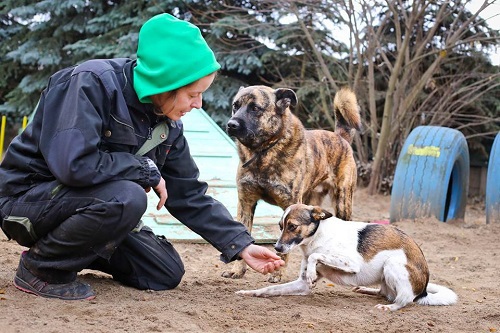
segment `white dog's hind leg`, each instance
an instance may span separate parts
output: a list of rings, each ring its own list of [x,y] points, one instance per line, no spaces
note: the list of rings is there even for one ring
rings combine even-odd
[[[247,296],[266,297],[278,296],[285,295],[307,295],[311,293],[311,289],[306,281],[302,279],[297,279],[297,280],[279,285],[275,285],[254,290],[241,290],[236,292],[236,294]]]
[[[384,280],[381,284],[386,286],[383,286],[380,294],[386,297],[390,301],[394,302],[393,304],[385,305],[379,304],[374,307],[385,311],[389,310],[394,311],[404,307],[412,302],[415,297],[409,278],[409,273],[405,266],[406,264],[406,257],[403,261],[401,257],[391,257],[384,262],[383,272]]]

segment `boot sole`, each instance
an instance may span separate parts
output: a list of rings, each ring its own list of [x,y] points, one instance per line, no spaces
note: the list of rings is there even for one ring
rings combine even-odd
[[[96,297],[95,295],[91,295],[87,297],[81,298],[77,298],[61,297],[50,294],[45,293],[34,290],[29,284],[20,278],[16,276],[14,280],[14,286],[18,289],[24,292],[38,296],[40,296],[48,298],[54,298],[64,300],[91,300],[95,298]]]

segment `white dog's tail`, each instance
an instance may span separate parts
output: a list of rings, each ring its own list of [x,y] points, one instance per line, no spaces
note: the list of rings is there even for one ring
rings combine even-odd
[[[455,292],[448,288],[443,286],[431,283],[428,283],[427,290],[427,296],[421,298],[416,301],[417,304],[424,305],[449,305],[453,304],[457,302],[458,297]]]

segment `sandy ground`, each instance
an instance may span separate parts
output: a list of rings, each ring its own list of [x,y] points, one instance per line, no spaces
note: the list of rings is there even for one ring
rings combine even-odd
[[[459,295],[459,302],[452,306],[430,306],[411,305],[399,311],[390,313],[374,309],[375,305],[386,301],[376,297],[352,293],[349,288],[335,285],[321,280],[312,295],[268,298],[254,298],[238,296],[234,292],[240,289],[251,289],[268,285],[267,277],[252,271],[247,272],[243,279],[229,280],[220,276],[228,267],[219,261],[217,251],[207,244],[175,244],[186,265],[186,274],[180,285],[174,290],[161,292],[141,291],[123,286],[113,281],[107,275],[91,271],[83,271],[79,277],[93,286],[98,296],[93,301],[62,301],[41,298],[18,291],[12,284],[22,247],[2,237],[0,241],[0,332],[243,332],[500,332],[500,224],[485,225],[484,205],[476,204],[468,207],[464,223],[444,223],[431,219],[397,222],[397,226],[416,239],[428,260],[431,272],[431,281],[450,287]],[[368,196],[364,190],[358,190],[355,197],[354,218],[361,220],[387,219],[389,215],[390,197]],[[294,251],[286,281],[295,279],[298,271],[300,254]]]

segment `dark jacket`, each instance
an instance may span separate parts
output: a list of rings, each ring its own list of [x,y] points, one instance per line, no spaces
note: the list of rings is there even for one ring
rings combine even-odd
[[[91,60],[74,67],[61,70],[52,76],[42,94],[32,121],[24,131],[12,141],[0,166],[0,197],[9,197],[26,191],[42,182],[56,180],[65,186],[85,187],[116,180],[131,180],[146,188],[157,183],[150,175],[147,157],[155,162],[165,180],[168,192],[168,198],[165,206],[173,216],[200,235],[222,253],[221,260],[228,262],[235,259],[238,253],[253,240],[245,227],[234,219],[221,203],[206,195],[207,184],[198,180],[199,171],[190,154],[188,144],[183,134],[182,122],[169,120],[154,113],[153,105],[140,103],[133,87],[133,67],[136,62],[129,59],[119,58],[108,60]],[[142,157],[134,155],[151,134],[152,130],[157,123],[167,120],[169,125],[169,134],[166,141]]]

